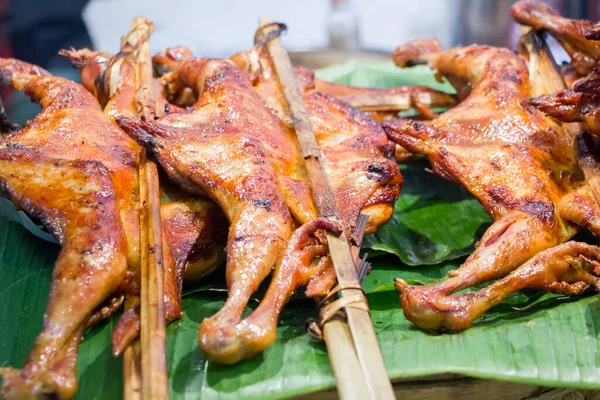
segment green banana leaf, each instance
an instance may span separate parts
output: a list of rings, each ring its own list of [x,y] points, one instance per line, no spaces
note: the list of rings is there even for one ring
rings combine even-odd
[[[489,312],[470,329],[460,334],[436,335],[417,330],[404,317],[398,303],[398,295],[391,283],[397,275],[412,283],[429,283],[443,278],[449,270],[457,268],[489,222],[480,206],[463,191],[424,171],[426,163],[401,166],[406,182],[393,222],[367,241],[368,248],[391,254],[372,258],[373,268],[364,283],[375,329],[391,380],[451,372],[477,377],[499,379],[540,385],[600,389],[600,304],[597,296],[567,298],[533,291],[515,294]],[[171,398],[176,399],[242,399],[285,398],[332,388],[335,384],[324,344],[312,340],[304,330],[304,321],[315,314],[313,302],[297,296],[286,306],[281,317],[276,342],[262,354],[231,367],[208,362],[197,346],[197,329],[203,318],[210,316],[222,306],[225,296],[219,285],[220,270],[211,285],[187,288],[183,302],[184,318],[169,325],[167,331],[167,356],[169,367]],[[59,250],[58,246],[38,239],[16,223],[0,218],[0,345],[0,366],[18,366],[22,364],[41,328],[53,265]],[[77,399],[121,399],[122,383],[121,360],[110,356],[110,334],[115,322],[114,318],[88,330],[80,348],[78,365],[79,385]],[[318,76],[347,83],[383,87],[404,84],[437,84],[428,69],[399,70],[389,64],[353,63],[324,71]]]
[[[393,218],[375,234],[366,237],[363,246],[364,251],[369,253],[371,249],[378,252],[374,254],[389,253],[398,256],[403,263],[411,266],[436,264],[446,260],[451,260],[471,253],[475,241],[488,227],[491,220],[481,205],[465,191],[456,185],[439,178],[426,171],[429,163],[422,161],[400,166],[405,181],[400,197],[395,205]]]

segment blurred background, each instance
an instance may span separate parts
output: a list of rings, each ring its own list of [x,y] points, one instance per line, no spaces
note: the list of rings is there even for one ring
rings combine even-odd
[[[42,66],[55,74],[77,79],[78,75],[66,58],[57,55],[58,50],[72,46],[96,48],[111,52],[117,51],[121,35],[127,31],[134,16],[142,15],[154,21],[156,29],[151,42],[153,52],[175,45],[190,47],[196,56],[224,57],[251,47],[259,16],[267,16],[286,23],[289,30],[284,39],[287,48],[293,52],[293,60],[311,67],[318,67],[352,58],[372,58],[389,59],[389,52],[402,43],[417,38],[437,37],[446,49],[459,44],[481,43],[514,48],[518,32],[509,15],[511,0],[218,0],[0,0],[0,56],[11,56]],[[597,21],[600,9],[600,0],[548,0],[562,15],[572,18],[584,18]],[[18,106],[24,101],[16,95],[7,105],[18,123],[34,112]]]

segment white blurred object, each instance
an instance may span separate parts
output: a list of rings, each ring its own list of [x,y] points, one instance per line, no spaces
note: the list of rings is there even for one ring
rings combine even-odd
[[[285,46],[292,50],[322,49],[329,46],[328,26],[332,3],[325,0],[255,0],[251,1],[239,0],[201,1],[185,0],[91,0],[84,11],[83,17],[95,47],[110,52],[117,52],[121,35],[127,32],[134,17],[142,15],[154,21],[156,29],[151,41],[151,51],[155,52],[170,46],[181,45],[189,47],[195,54],[203,56],[224,57],[251,47],[259,16],[267,16],[288,25],[288,33],[284,38]],[[453,42],[453,34],[458,9],[453,1],[443,0],[396,1],[391,0],[353,0],[353,8],[358,21],[357,33],[362,48],[391,51],[400,44],[416,38],[433,37],[440,39],[444,47],[450,47]]]
[[[401,1],[385,0],[355,0],[359,13],[361,44],[364,48],[390,51],[402,44],[414,39],[433,38],[439,39],[443,48],[451,48],[454,42],[455,30],[458,23],[459,9],[457,2],[449,0],[405,0]]]
[[[153,21],[155,25],[155,31],[150,42],[152,52],[156,52],[165,48],[180,45],[189,47],[196,55],[216,57],[225,57],[242,50],[247,50],[252,46],[259,16],[266,16],[287,24],[289,33],[284,36],[284,43],[291,48],[310,48],[327,46],[326,20],[329,7],[328,1],[319,0],[284,1],[262,0],[249,1],[241,0],[204,1],[181,0],[91,0],[82,14],[94,46],[103,50],[113,52],[118,51],[121,36],[127,32],[134,17],[143,16]]]
[[[341,50],[357,50],[360,48],[359,23],[357,14],[358,10],[352,0],[331,0],[331,8],[327,22],[328,26],[329,42],[329,48]]]

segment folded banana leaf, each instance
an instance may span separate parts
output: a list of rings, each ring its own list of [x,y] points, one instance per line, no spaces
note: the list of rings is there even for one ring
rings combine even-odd
[[[426,171],[427,162],[401,166],[406,182],[392,221],[366,242],[366,251],[380,256],[371,259],[373,267],[364,284],[371,309],[373,323],[391,379],[405,379],[448,372],[477,377],[550,386],[600,389],[600,303],[597,296],[567,298],[533,291],[515,294],[489,312],[470,329],[460,334],[436,335],[417,330],[403,316],[392,282],[396,275],[412,283],[429,283],[440,279],[461,263],[490,221],[480,205],[466,193]],[[197,344],[197,330],[203,318],[210,316],[222,306],[226,295],[219,287],[224,272],[221,268],[211,284],[187,288],[183,302],[184,318],[167,327],[167,357],[169,368],[171,399],[243,399],[286,398],[334,387],[335,383],[324,344],[312,340],[304,330],[304,321],[315,314],[313,302],[297,296],[287,305],[281,317],[276,342],[262,354],[233,366],[224,366],[207,361]],[[59,250],[58,246],[38,239],[17,223],[0,218],[0,366],[22,364],[41,326],[49,289],[52,267]],[[122,361],[110,356],[110,334],[114,324],[114,318],[88,330],[80,349],[78,367],[79,382],[78,399],[119,399],[122,395]],[[359,86],[390,87],[406,84],[424,84],[448,91],[448,86],[435,81],[432,72],[425,68],[401,70],[388,63],[352,63],[319,72],[319,77]]]

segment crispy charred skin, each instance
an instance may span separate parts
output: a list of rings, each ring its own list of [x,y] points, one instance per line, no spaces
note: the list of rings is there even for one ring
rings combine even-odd
[[[361,210],[370,215],[366,233],[372,233],[392,216],[394,202],[398,196],[402,179],[391,154],[395,146],[387,140],[382,129],[368,115],[343,101],[315,90],[314,74],[304,69],[296,68],[297,81],[303,92],[317,141],[322,150],[327,171],[337,176],[329,178],[348,230],[347,235],[355,240],[354,230],[357,216]],[[270,160],[275,160],[274,169],[278,177],[280,189],[293,216],[302,224],[315,217],[316,213],[303,165],[303,161],[293,131],[293,126],[266,49],[259,47],[250,51],[237,54],[231,58],[237,66],[243,69],[252,82],[252,86],[269,108],[283,124],[274,122],[280,132],[278,142],[274,142],[271,130],[262,129],[256,133],[266,145],[265,151]],[[168,68],[177,68],[179,56],[183,51],[178,48],[173,52],[168,50],[154,57],[155,62]],[[287,154],[282,160],[282,153]]]
[[[319,92],[316,88],[313,73],[302,68],[296,68],[295,72],[316,138],[323,155],[323,162],[350,240],[356,243],[359,239],[356,233],[356,221],[361,212],[370,217],[365,232],[370,234],[392,217],[393,205],[397,197],[402,183],[402,179],[392,155],[394,147],[386,138],[381,128],[368,114],[333,96]],[[236,54],[231,59],[253,79],[253,86],[261,97],[285,124],[286,129],[292,130],[293,126],[285,100],[276,79],[272,62],[265,48],[258,46],[248,52]],[[335,283],[335,271],[330,260],[325,260],[313,279],[307,284],[307,296],[324,296]]]
[[[206,275],[216,268],[223,259],[222,247],[224,243],[221,231],[227,225],[213,204],[205,200],[195,200],[178,195],[178,199],[161,206],[161,216],[163,228],[163,252],[165,307],[167,323],[181,317],[181,282],[188,266],[194,271],[197,278]],[[137,115],[136,98],[135,68],[129,56],[120,55],[113,57],[107,54],[82,49],[61,52],[76,63],[82,63],[81,70],[82,82],[88,90],[104,101],[104,114],[113,121],[119,115],[132,117]],[[126,310],[113,331],[113,353],[119,355],[139,334],[139,274],[138,245],[139,231],[137,210],[133,208],[123,215],[127,228],[130,251],[130,267],[132,275],[125,287],[127,291],[125,306]],[[154,81],[154,97],[156,104],[148,105],[160,116],[169,112],[178,111],[176,107],[164,107],[167,103],[159,81]],[[188,257],[195,251],[193,263],[188,263]],[[116,89],[111,89],[111,84],[114,80],[118,82]],[[137,192],[132,196],[137,199]],[[137,151],[141,149],[136,143]]]
[[[24,398],[47,395],[67,398],[72,396],[77,386],[75,366],[77,345],[92,313],[117,287],[125,277],[127,265],[127,242],[120,216],[127,176],[123,171],[132,160],[128,157],[127,148],[114,139],[114,130],[119,129],[103,116],[95,99],[83,87],[61,78],[29,74],[40,70],[33,66],[23,69],[23,63],[4,58],[0,62],[0,76],[6,77],[12,73],[13,86],[23,90],[42,106],[42,112],[18,132],[8,137],[0,143],[0,179],[4,193],[20,208],[40,219],[59,241],[62,248],[55,266],[49,300],[44,319],[44,326],[22,370],[2,369],[4,378],[2,394],[5,398]]]
[[[595,67],[589,75],[575,84],[573,89],[567,89],[554,93],[540,96],[530,100],[530,104],[550,116],[564,122],[582,122],[588,130],[590,132],[596,135],[600,135],[600,91],[600,67]]]
[[[586,33],[585,37],[589,40],[593,40],[595,41],[600,40],[600,24],[598,23],[597,23]]]
[[[531,86],[528,71],[520,58],[507,50],[484,46],[470,46],[442,52],[415,56],[420,60],[427,60],[430,66],[456,85],[468,85],[470,92],[464,91],[465,101],[431,121],[420,122],[400,120],[382,123],[390,138],[413,152],[427,155],[436,173],[465,187],[479,200],[495,221],[478,243],[474,252],[458,270],[452,272],[450,278],[438,284],[418,287],[401,283],[401,304],[406,316],[422,328],[436,330],[461,330],[468,326],[478,311],[467,312],[462,300],[454,302],[453,293],[480,283],[502,278],[541,252],[566,241],[577,231],[572,222],[584,227],[597,226],[598,211],[590,206],[589,197],[566,136],[561,127],[527,104]],[[486,300],[473,293],[471,309],[483,312]],[[454,303],[454,314],[448,312],[446,304]],[[587,206],[588,213],[577,212]],[[519,290],[520,286],[512,286],[512,291]],[[456,91],[461,92],[464,88],[459,86]],[[462,319],[456,317],[464,311]],[[570,195],[580,192],[580,196]]]
[[[589,40],[586,35],[594,26],[593,22],[586,20],[578,20],[561,17],[557,11],[548,5],[542,2],[524,1],[520,1],[511,6],[511,15],[520,24],[532,27],[534,29],[547,31],[560,42],[571,58],[571,61],[576,71],[582,76],[587,75],[595,66],[600,57],[600,43]],[[592,32],[590,37],[594,37]]]
[[[223,309],[213,317],[203,322],[202,329],[222,331],[222,324],[234,325],[241,321],[241,315],[251,295],[272,269],[287,240],[291,235],[292,221],[283,198],[279,193],[276,177],[258,136],[253,134],[259,127],[268,126],[262,118],[269,115],[257,96],[246,90],[248,83],[246,76],[230,62],[223,60],[197,60],[182,64],[178,76],[199,91],[199,99],[193,110],[180,114],[170,114],[155,122],[139,119],[119,118],[118,122],[129,134],[154,153],[171,178],[188,191],[196,192],[204,190],[217,202],[231,223],[227,248],[227,278],[229,297]],[[218,341],[205,348],[210,358],[219,358],[219,348],[225,348],[237,338],[217,335]],[[275,143],[279,142],[279,136],[274,136]],[[275,128],[278,121],[273,120]]]
[[[538,97],[530,100],[530,104],[548,115],[564,122],[582,122],[589,131],[597,135],[600,134],[600,95],[581,92],[577,92],[572,90],[564,90],[559,92]]]
[[[370,216],[365,233],[372,233],[391,218],[393,211],[393,205],[398,196],[402,182],[402,178],[393,157],[394,145],[387,140],[385,133],[377,123],[366,113],[337,98],[319,91],[312,72],[296,67],[295,72],[318,144],[322,152],[324,165],[347,230],[346,234],[353,241],[358,241],[355,230],[358,216],[361,211]],[[257,47],[250,51],[234,55],[232,59],[253,78],[253,86],[262,98],[284,123],[287,130],[293,130],[293,125],[270,58],[265,47]],[[308,220],[299,219],[302,223]],[[253,64],[250,60],[257,60]]]
[[[151,146],[157,154],[171,152],[163,142],[183,143],[179,135],[192,135],[191,120],[213,141],[228,141],[222,149],[233,148],[233,142],[228,139],[231,131],[242,132],[260,144],[258,155],[265,158],[261,163],[272,165],[277,193],[299,223],[313,224],[316,213],[303,165],[303,161],[292,130],[292,125],[269,60],[249,57],[248,52],[231,57],[243,71],[227,60],[191,60],[177,63],[165,52],[153,59],[173,69],[184,86],[191,87],[198,95],[198,101],[192,110],[160,120],[182,128],[165,128],[148,121],[142,129],[136,127],[143,121],[121,121],[122,125],[131,124],[130,131]],[[396,200],[401,180],[396,165],[385,157],[392,149],[383,132],[366,114],[325,94],[308,92],[313,86],[312,75],[306,71],[297,71],[300,83],[307,95],[306,102],[314,117],[313,123],[331,170],[338,182],[334,190],[339,200],[346,208],[342,215],[353,229],[358,214],[363,207],[373,210],[373,228],[391,216],[380,211],[390,202]],[[266,298],[250,319],[241,320],[240,315],[247,300],[244,293],[244,304],[226,305],[221,312],[202,324],[199,342],[211,359],[225,363],[232,363],[251,356],[269,345],[274,338],[277,319],[281,308],[296,287],[308,283],[311,295],[326,293],[333,283],[331,263],[324,253],[327,249],[322,245],[309,243],[311,258],[322,256],[318,266],[307,269],[297,256],[279,257],[280,261],[276,271]],[[170,167],[173,156],[165,155],[161,163],[174,179],[187,190],[194,191],[196,182],[204,182],[199,178],[190,179],[191,174],[180,167]],[[313,225],[304,225],[298,232],[299,237],[311,237]],[[240,290],[232,285],[237,283],[229,271],[230,299]],[[341,159],[342,146],[355,155],[347,159]],[[215,157],[218,152],[208,151],[200,163],[211,162],[207,156]],[[227,205],[213,194],[227,215]],[[350,184],[358,178],[363,187],[355,187]],[[228,270],[231,269],[231,249],[228,253]],[[320,284],[308,282],[317,275]],[[251,282],[250,294],[258,284]],[[194,150],[194,159],[198,160],[199,151]],[[230,217],[233,229],[237,221]],[[260,334],[250,332],[260,327]],[[182,160],[184,153],[175,158]],[[254,225],[262,222],[255,219]]]

